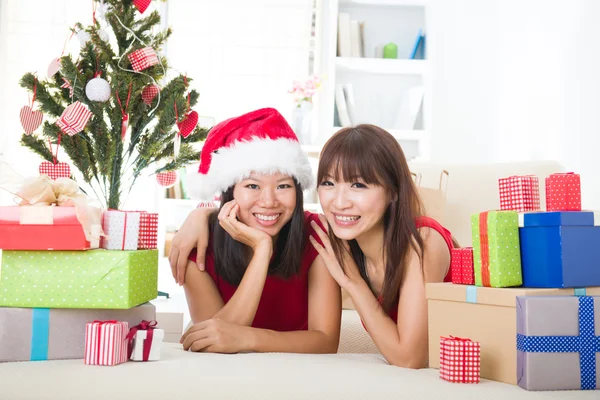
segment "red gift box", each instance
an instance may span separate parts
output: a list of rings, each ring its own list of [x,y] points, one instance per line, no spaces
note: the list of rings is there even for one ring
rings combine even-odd
[[[440,365],[439,372],[441,378],[450,382],[465,383],[480,383],[480,343],[469,339],[454,337],[440,337]]]
[[[528,176],[512,176],[498,179],[499,184],[500,206],[500,210],[510,210],[519,212],[534,211],[540,210],[540,200],[539,179],[535,176],[530,175]]]
[[[463,284],[474,285],[474,268],[473,247],[467,247],[465,248],[455,248],[451,250],[451,281],[455,284]]]
[[[546,186],[546,207],[547,211],[581,211],[581,192],[580,175],[570,172],[568,173],[558,173],[552,174],[546,178],[545,182]]]
[[[138,250],[145,249],[157,249],[158,220],[158,214],[156,213],[140,212],[140,224],[138,240]]]
[[[0,210],[0,249],[9,250],[84,250],[90,248],[90,242],[86,238],[83,227],[78,219],[75,207],[61,206],[2,206]]]
[[[96,321],[86,324],[85,351],[84,362],[88,365],[102,365],[111,366],[123,363],[128,360],[128,346],[127,335],[129,331],[128,322],[111,320],[112,321]]]

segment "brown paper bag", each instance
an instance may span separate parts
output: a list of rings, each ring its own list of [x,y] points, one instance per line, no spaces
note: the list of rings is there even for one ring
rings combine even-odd
[[[446,198],[449,176],[449,172],[446,170],[442,170],[440,177],[438,188],[420,187],[421,177],[420,175],[413,174],[420,198],[424,207],[424,211],[425,215],[430,217],[443,224],[446,205]]]

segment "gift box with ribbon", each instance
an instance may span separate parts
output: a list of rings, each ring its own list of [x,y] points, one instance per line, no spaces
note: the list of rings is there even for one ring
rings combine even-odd
[[[518,219],[517,211],[486,211],[471,216],[473,252],[474,264],[475,286],[507,287],[520,286],[522,282]]]
[[[540,197],[539,180],[537,176],[530,175],[526,176],[512,176],[498,179],[499,185],[500,210],[510,210],[519,212],[534,211],[540,210]]]
[[[473,249],[472,247],[467,247],[465,248],[455,248],[451,250],[451,279],[452,283],[474,285],[474,272]]]
[[[600,367],[596,363],[600,358],[600,296],[590,296],[570,297],[565,296],[553,297],[519,297],[517,299],[517,357],[518,386],[528,390],[591,390],[600,389]]]
[[[112,366],[124,363],[128,360],[126,337],[130,327],[126,321],[109,320],[107,321],[96,321],[86,324],[84,363],[87,365],[95,365]]]
[[[428,283],[425,288],[428,301],[429,367],[440,368],[440,337],[449,337],[453,335],[459,337],[467,337],[481,344],[481,378],[517,385],[517,351],[515,346],[517,315],[517,296],[559,296],[600,295],[600,287],[592,287],[572,289],[497,288],[457,285],[450,283]]]
[[[157,249],[158,222],[158,213],[140,212],[140,224],[138,242],[138,249]]]
[[[551,288],[593,286],[600,286],[600,269],[598,265],[600,258],[600,213],[591,212],[566,211],[568,212],[547,212],[527,213],[519,215],[519,229],[523,283],[527,287],[546,287]]]
[[[144,320],[152,320],[156,318],[155,306],[150,303],[145,303],[139,306],[124,310],[72,309],[20,308],[0,308],[0,362],[11,361],[36,361],[60,359],[80,359],[84,358],[85,340],[85,329],[86,323],[96,320],[109,320],[113,319],[128,322],[129,326],[134,326]]]
[[[105,235],[101,241],[101,247],[110,250],[137,250],[139,238],[141,213],[137,211],[106,210],[103,215],[102,225]]]
[[[137,361],[155,361],[160,359],[160,350],[162,342],[164,338],[164,330],[156,328],[157,322],[145,320],[139,324],[131,328],[127,336],[128,342],[128,356],[130,360]]]
[[[580,175],[570,172],[568,173],[557,173],[549,175],[545,180],[546,198],[546,211],[581,211],[581,190]]]
[[[79,251],[2,251],[2,272],[0,278],[0,306],[11,307],[77,308],[127,309],[157,298],[158,264],[158,250],[117,251],[96,249],[83,252]]]
[[[44,175],[35,178],[25,179],[18,189],[8,190],[19,199],[17,206],[0,206],[0,249],[9,250],[82,250],[98,248],[102,230],[101,223],[102,209],[91,205],[89,199],[80,191],[76,182],[67,178],[60,178],[53,180]]]
[[[440,378],[451,382],[460,383],[479,383],[480,379],[480,344],[469,339],[450,336],[451,337],[440,337],[440,351],[439,374]]]

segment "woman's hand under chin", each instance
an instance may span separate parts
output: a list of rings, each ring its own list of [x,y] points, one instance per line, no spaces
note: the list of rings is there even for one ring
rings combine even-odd
[[[237,213],[239,210],[239,206],[235,200],[233,200],[223,205],[223,206],[218,216],[220,226],[234,239],[250,247],[255,251],[260,248],[269,248],[272,252],[273,242],[272,236],[258,229],[250,227],[237,219]]]

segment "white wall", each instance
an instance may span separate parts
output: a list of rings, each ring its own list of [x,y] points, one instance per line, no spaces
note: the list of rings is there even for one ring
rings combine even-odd
[[[600,2],[592,0],[432,0],[430,10],[429,52],[433,61],[433,118],[432,159],[443,162],[492,162],[553,159],[582,175],[583,207],[600,208],[600,173],[598,157],[600,122],[600,54],[598,50]]]

